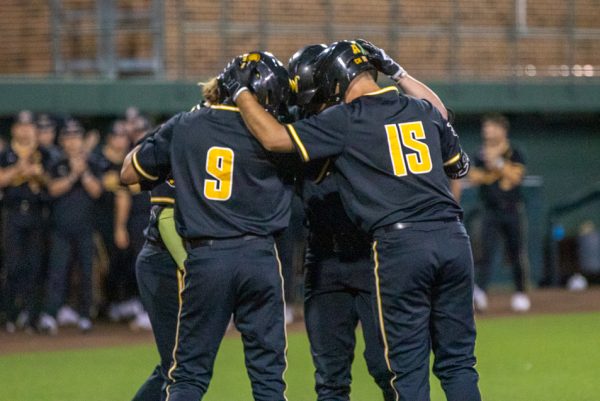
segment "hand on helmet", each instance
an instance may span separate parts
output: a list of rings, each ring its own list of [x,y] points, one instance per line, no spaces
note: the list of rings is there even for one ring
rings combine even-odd
[[[382,49],[363,39],[357,39],[356,41],[366,52],[369,60],[378,71],[386,75],[390,76],[393,80],[397,80],[407,75],[407,73],[404,68],[395,61]]]
[[[233,101],[235,102],[240,93],[248,89],[253,68],[253,62],[245,62],[243,59],[244,56],[238,56],[231,61],[225,68],[220,77],[223,86]]]

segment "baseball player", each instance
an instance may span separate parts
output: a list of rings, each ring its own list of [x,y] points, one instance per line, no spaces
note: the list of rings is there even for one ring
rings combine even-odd
[[[232,314],[237,328],[242,334],[247,366],[255,401],[281,401],[285,399],[286,339],[284,316],[283,282],[273,235],[287,226],[290,212],[291,186],[284,183],[274,156],[265,151],[247,130],[237,108],[232,105],[221,79],[215,79],[205,92],[210,106],[193,112],[178,114],[170,120],[150,139],[134,150],[131,156],[132,167],[123,171],[122,180],[129,184],[141,179],[158,180],[171,170],[176,183],[176,199],[175,214],[177,231],[185,241],[188,257],[183,267],[175,345],[173,351],[173,362],[168,372],[167,401],[201,400],[208,388],[217,351]],[[289,80],[286,69],[269,53],[253,53],[253,67],[245,70],[247,81],[261,101],[261,106],[278,116],[285,108],[289,95]],[[251,60],[245,56],[239,58],[245,63]]]
[[[330,173],[331,159],[310,162],[303,171],[300,187],[309,230],[305,262],[305,322],[310,342],[313,361],[315,368],[315,389],[319,400],[350,400],[351,367],[354,356],[356,327],[360,321],[365,344],[364,358],[370,373],[382,391],[384,400],[394,400],[394,394],[389,382],[391,378],[383,354],[383,347],[377,333],[376,317],[371,302],[371,294],[374,287],[369,237],[352,223],[344,211],[336,185],[334,175]],[[326,49],[326,45],[310,45],[296,52],[289,61],[288,69],[296,90],[294,103],[302,117],[313,115],[322,108],[317,87],[313,79],[315,67],[314,61],[319,54]]]
[[[432,349],[435,356],[433,369],[450,401],[480,401],[474,352],[475,332],[472,301],[473,287],[473,264],[469,238],[460,220],[462,211],[450,192],[448,178],[460,178],[468,172],[469,162],[451,125],[430,102],[399,94],[396,87],[379,88],[374,79],[375,68],[399,81],[406,78],[407,73],[381,50],[365,42],[367,51],[356,41],[342,41],[333,44],[317,58],[316,80],[322,93],[324,102],[337,104],[317,115],[288,125],[281,124],[264,111],[247,87],[246,69],[253,67],[242,63],[227,76],[227,86],[249,129],[267,150],[292,153],[296,148],[304,161],[335,156],[335,176],[342,202],[351,220],[373,237],[375,297],[386,362],[391,373],[396,400],[429,401],[429,356]]]
[[[177,329],[177,319],[179,308],[178,295],[179,289],[178,285],[183,267],[183,263],[187,255],[181,239],[175,231],[174,213],[175,191],[172,180],[167,179],[151,190],[151,200],[152,206],[149,223],[144,233],[146,241],[136,259],[136,276],[141,300],[151,322],[156,343],[160,358],[160,362],[134,396],[133,401],[159,401],[167,396],[163,390],[167,381],[167,374],[172,362],[172,355]]]

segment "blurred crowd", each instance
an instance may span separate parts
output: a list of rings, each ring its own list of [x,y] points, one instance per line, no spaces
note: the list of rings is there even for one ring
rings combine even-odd
[[[134,187],[121,186],[119,176],[124,157],[134,144],[150,130],[150,121],[134,108],[129,108],[122,118],[115,120],[105,136],[73,119],[58,119],[46,114],[34,114],[28,111],[21,111],[10,126],[10,133],[0,144],[0,199],[2,231],[2,263],[0,269],[0,319],[7,332],[13,333],[18,330],[33,331],[55,334],[61,325],[74,325],[84,332],[91,331],[95,317],[104,317],[113,321],[128,321],[134,329],[150,329],[150,324],[138,298],[134,266],[136,256],[144,242],[144,229],[147,225],[150,207],[150,195]]]

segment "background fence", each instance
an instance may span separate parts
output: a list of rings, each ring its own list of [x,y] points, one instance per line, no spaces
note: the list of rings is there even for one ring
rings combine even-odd
[[[385,48],[409,70],[429,81],[488,81],[533,80],[541,78],[590,78],[600,76],[600,0],[435,0],[426,2],[418,0],[299,0],[51,0],[44,2],[25,2],[17,0],[4,0],[0,22],[0,75],[9,76],[62,77],[94,77],[113,78],[144,76],[160,79],[200,79],[216,74],[230,58],[245,51],[268,49],[284,61],[303,45],[358,37],[364,37]]]

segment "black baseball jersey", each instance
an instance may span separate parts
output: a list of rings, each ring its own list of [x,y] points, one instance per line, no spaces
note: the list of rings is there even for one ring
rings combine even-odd
[[[70,230],[91,227],[94,220],[96,202],[87,192],[79,179],[68,191],[55,199],[53,205],[53,218],[56,225]],[[50,171],[51,178],[62,178],[68,176],[71,170],[68,158],[63,158],[53,165]],[[105,166],[94,153],[89,155],[87,162],[90,173],[94,175],[96,178],[101,179]]]
[[[512,210],[517,208],[522,199],[520,185],[517,185],[508,189],[502,189],[501,180],[499,179],[488,185],[481,185],[479,190],[481,199],[486,207],[490,209],[501,210]],[[511,146],[501,157],[506,161],[518,164],[525,165],[525,160],[521,152],[517,149]],[[474,165],[479,168],[486,169],[481,152],[474,158]]]
[[[313,117],[286,126],[299,153],[305,161],[336,155],[336,179],[344,206],[351,219],[365,231],[370,232],[380,227],[397,222],[418,222],[454,218],[461,215],[462,211],[451,194],[448,179],[444,172],[444,165],[456,162],[460,157],[461,150],[458,138],[452,127],[429,102],[399,94],[395,87],[388,87],[356,99],[350,103],[336,105]]]
[[[215,105],[208,108],[178,114],[164,124],[156,134],[148,138],[133,156],[133,165],[137,172],[147,180],[164,179],[171,170],[176,183],[176,200],[175,213],[178,233],[184,238],[198,238],[202,237],[221,238],[234,237],[247,234],[266,235],[279,231],[288,226],[292,188],[283,182],[283,174],[278,167],[275,156],[264,150],[248,131],[236,107]]]
[[[47,194],[44,180],[36,178],[32,179],[27,177],[17,176],[13,180],[4,190],[3,205],[9,208],[21,208],[26,203],[28,208],[36,209],[42,207],[43,202],[47,200]],[[30,159],[31,163],[40,165],[45,172],[50,168],[51,160],[50,154],[44,149],[40,147],[30,155]],[[12,166],[18,162],[19,157],[13,148],[10,146],[0,154],[0,168],[6,168]]]
[[[323,169],[315,181],[305,180],[302,185],[302,197],[309,228],[308,245],[306,259],[307,264],[329,257],[336,256],[341,262],[350,262],[369,257],[371,249],[369,236],[352,223],[344,209],[333,174],[326,174]],[[324,168],[328,168],[326,163]]]
[[[175,184],[173,179],[169,177],[161,183],[153,188],[150,193],[150,200],[152,205],[174,205],[175,201]]]

